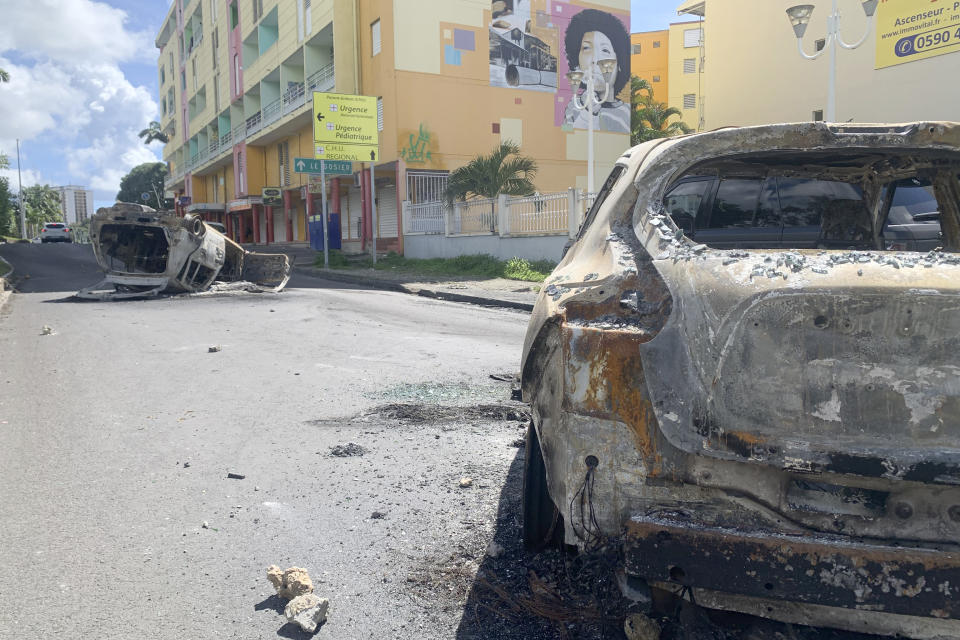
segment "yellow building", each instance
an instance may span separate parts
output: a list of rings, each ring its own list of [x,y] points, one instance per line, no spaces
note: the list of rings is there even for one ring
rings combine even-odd
[[[157,37],[162,126],[171,138],[163,153],[171,169],[166,189],[175,193],[183,208],[225,222],[231,236],[243,242],[306,241],[307,219],[319,209],[319,188],[292,166],[294,157],[313,158],[312,92],[321,91],[376,96],[380,133],[379,159],[375,167],[379,247],[402,249],[401,202],[437,199],[449,172],[510,139],[540,165],[535,183],[540,193],[586,187],[586,114],[569,107],[573,93],[564,75],[581,61],[582,33],[609,33],[607,46],[619,62],[614,81],[619,91],[595,117],[596,185],[600,184],[618,156],[629,146],[629,0],[552,2],[541,0],[175,0]],[[344,250],[359,249],[372,237],[370,209],[366,199],[369,164],[353,163],[354,174],[334,181],[329,194],[331,212],[339,213]],[[261,196],[264,187],[282,188],[283,206],[264,206]]]
[[[803,59],[798,51],[797,40],[785,10],[799,0],[697,0],[678,6],[679,11],[695,10],[706,16],[710,31],[704,45],[710,73],[704,74],[703,95],[710,96],[705,111],[705,128],[826,119],[828,98],[830,43],[826,32],[832,2],[828,0],[813,0],[814,9],[801,45],[807,55],[822,54],[814,61]],[[852,50],[838,47],[836,54],[836,79],[835,120],[839,122],[899,122],[919,120],[960,120],[960,85],[954,80],[960,67],[960,6],[952,0],[885,0],[877,5],[875,17],[868,19],[858,0],[839,0],[839,32],[844,41],[852,45],[870,30],[863,44]],[[674,79],[671,75],[671,93],[675,93]]]
[[[669,75],[668,62],[669,40],[669,30],[631,33],[631,74],[641,79],[645,79],[652,86],[654,98],[662,102],[666,102],[669,95]]]
[[[702,20],[671,23],[669,29],[669,40],[670,44],[668,58],[669,90],[667,104],[681,112],[681,120],[696,131],[704,131],[705,97],[705,42],[706,22]]]

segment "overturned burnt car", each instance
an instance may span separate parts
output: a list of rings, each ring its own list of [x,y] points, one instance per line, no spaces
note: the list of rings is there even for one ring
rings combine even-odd
[[[129,203],[118,203],[113,206],[99,209],[90,221],[90,238],[97,261],[106,274],[102,282],[77,292],[81,298],[109,299],[150,296],[165,292],[177,293],[206,291],[214,282],[246,282],[260,290],[279,291],[286,285],[291,273],[290,258],[284,254],[262,254],[248,251],[191,213],[180,217],[171,212],[157,211],[144,205]]]
[[[803,123],[737,128],[649,142],[632,148],[618,160],[566,255],[546,282],[530,319],[522,365],[523,395],[533,405],[524,476],[524,540],[532,548],[560,541],[586,549],[610,539],[622,542],[626,575],[636,583],[669,590],[688,589],[702,605],[800,623],[919,638],[960,638],[960,311],[960,124],[933,122],[889,125]],[[937,224],[933,250],[903,251],[890,222],[891,208],[927,198],[920,210]]]

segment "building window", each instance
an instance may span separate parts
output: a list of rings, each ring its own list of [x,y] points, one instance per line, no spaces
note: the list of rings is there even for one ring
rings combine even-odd
[[[289,186],[290,182],[289,151],[289,143],[286,141],[277,145],[278,158],[279,164],[279,178],[281,186]]]
[[[184,91],[186,90],[186,76],[185,71],[181,71],[181,90]]]
[[[230,28],[235,29],[238,25],[239,21],[237,4],[236,0],[230,3]]]
[[[217,18],[217,7],[219,0],[210,0],[210,10],[211,22],[215,22]]]
[[[692,109],[696,108],[696,94],[683,94],[683,109]]]
[[[492,124],[492,133],[495,134],[499,134],[500,132],[500,123],[496,122]]]
[[[653,78],[653,82],[660,82],[661,80],[659,75],[654,75]]]
[[[198,87],[197,72],[196,58],[193,58],[191,62],[193,87],[194,91],[196,91]]]
[[[372,50],[372,55],[375,56],[381,52],[381,29],[380,20],[378,19],[371,24]]]
[[[258,21],[263,14],[263,0],[251,0],[252,6],[253,21],[255,22]]]
[[[641,54],[641,43],[634,43],[636,44],[632,44],[631,51],[632,55],[637,55]]]
[[[697,28],[695,29],[690,29],[684,30],[683,37],[684,47],[687,48],[700,46],[702,39],[702,29]]]
[[[239,54],[234,54],[234,79],[235,85],[234,92],[238,95],[241,91],[241,84],[239,58]]]
[[[696,62],[695,58],[688,58],[683,60],[683,73],[687,74],[691,73],[695,73],[696,69]]]
[[[825,47],[825,39],[819,39],[815,41],[815,49],[816,51],[820,51],[824,49]]]
[[[212,64],[214,69],[218,68],[217,67],[218,49],[219,44],[218,33],[218,29],[214,28],[212,36]]]
[[[654,41],[652,45],[654,49],[655,48],[660,48],[661,44],[661,42],[659,41]]]
[[[814,110],[812,113],[812,120],[816,122],[824,121],[823,120],[823,110]]]

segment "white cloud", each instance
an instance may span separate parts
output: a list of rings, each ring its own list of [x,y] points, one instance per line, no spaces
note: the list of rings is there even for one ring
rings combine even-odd
[[[87,185],[95,191],[96,200],[112,201],[118,190],[120,178],[138,163],[158,161],[160,145],[145,146],[136,134],[158,116],[157,102],[146,87],[132,85],[119,66],[132,61],[156,61],[156,49],[149,34],[125,30],[126,14],[106,4],[89,0],[32,0],[28,2],[4,2],[3,23],[0,27],[0,66],[9,72],[11,81],[0,86],[0,150],[15,149],[15,137],[30,145],[33,160],[44,157],[43,173],[57,182]],[[9,53],[16,53],[16,64]]]
[[[24,169],[20,172],[19,180],[24,188],[38,184],[43,184],[45,183],[40,172],[36,170]],[[14,192],[18,191],[18,173],[16,168],[0,169],[0,177],[4,177],[8,179],[8,183],[10,190]],[[15,164],[15,157],[13,161]]]
[[[91,62],[120,62],[138,60],[149,62],[155,60],[156,52],[152,37],[147,32],[135,32],[125,29],[126,13],[105,3],[88,0],[18,0],[3,3],[4,28],[0,29],[0,51],[16,50],[26,56],[40,60],[47,59],[70,63],[80,60]]]

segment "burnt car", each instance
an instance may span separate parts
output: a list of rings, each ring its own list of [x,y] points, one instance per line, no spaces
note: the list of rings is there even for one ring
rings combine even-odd
[[[524,343],[521,389],[533,412],[525,456],[522,537],[531,548],[562,542],[586,550],[611,542],[622,546],[626,583],[677,592],[685,588],[703,605],[793,622],[920,638],[960,638],[960,456],[960,123],[929,122],[890,125],[803,123],[727,129],[643,143],[622,155],[602,187],[577,237],[539,294]],[[938,213],[937,246],[930,251],[890,251],[889,216],[904,185],[923,188],[935,201],[920,208]]]
[[[206,291],[215,282],[246,282],[260,290],[279,291],[286,285],[292,271],[289,257],[284,254],[262,254],[248,251],[191,213],[181,217],[172,212],[155,210],[145,205],[130,203],[117,203],[112,207],[100,208],[90,221],[90,238],[97,261],[106,274],[100,283],[80,290],[77,295],[82,298],[107,299],[153,296],[162,292],[177,293]]]

